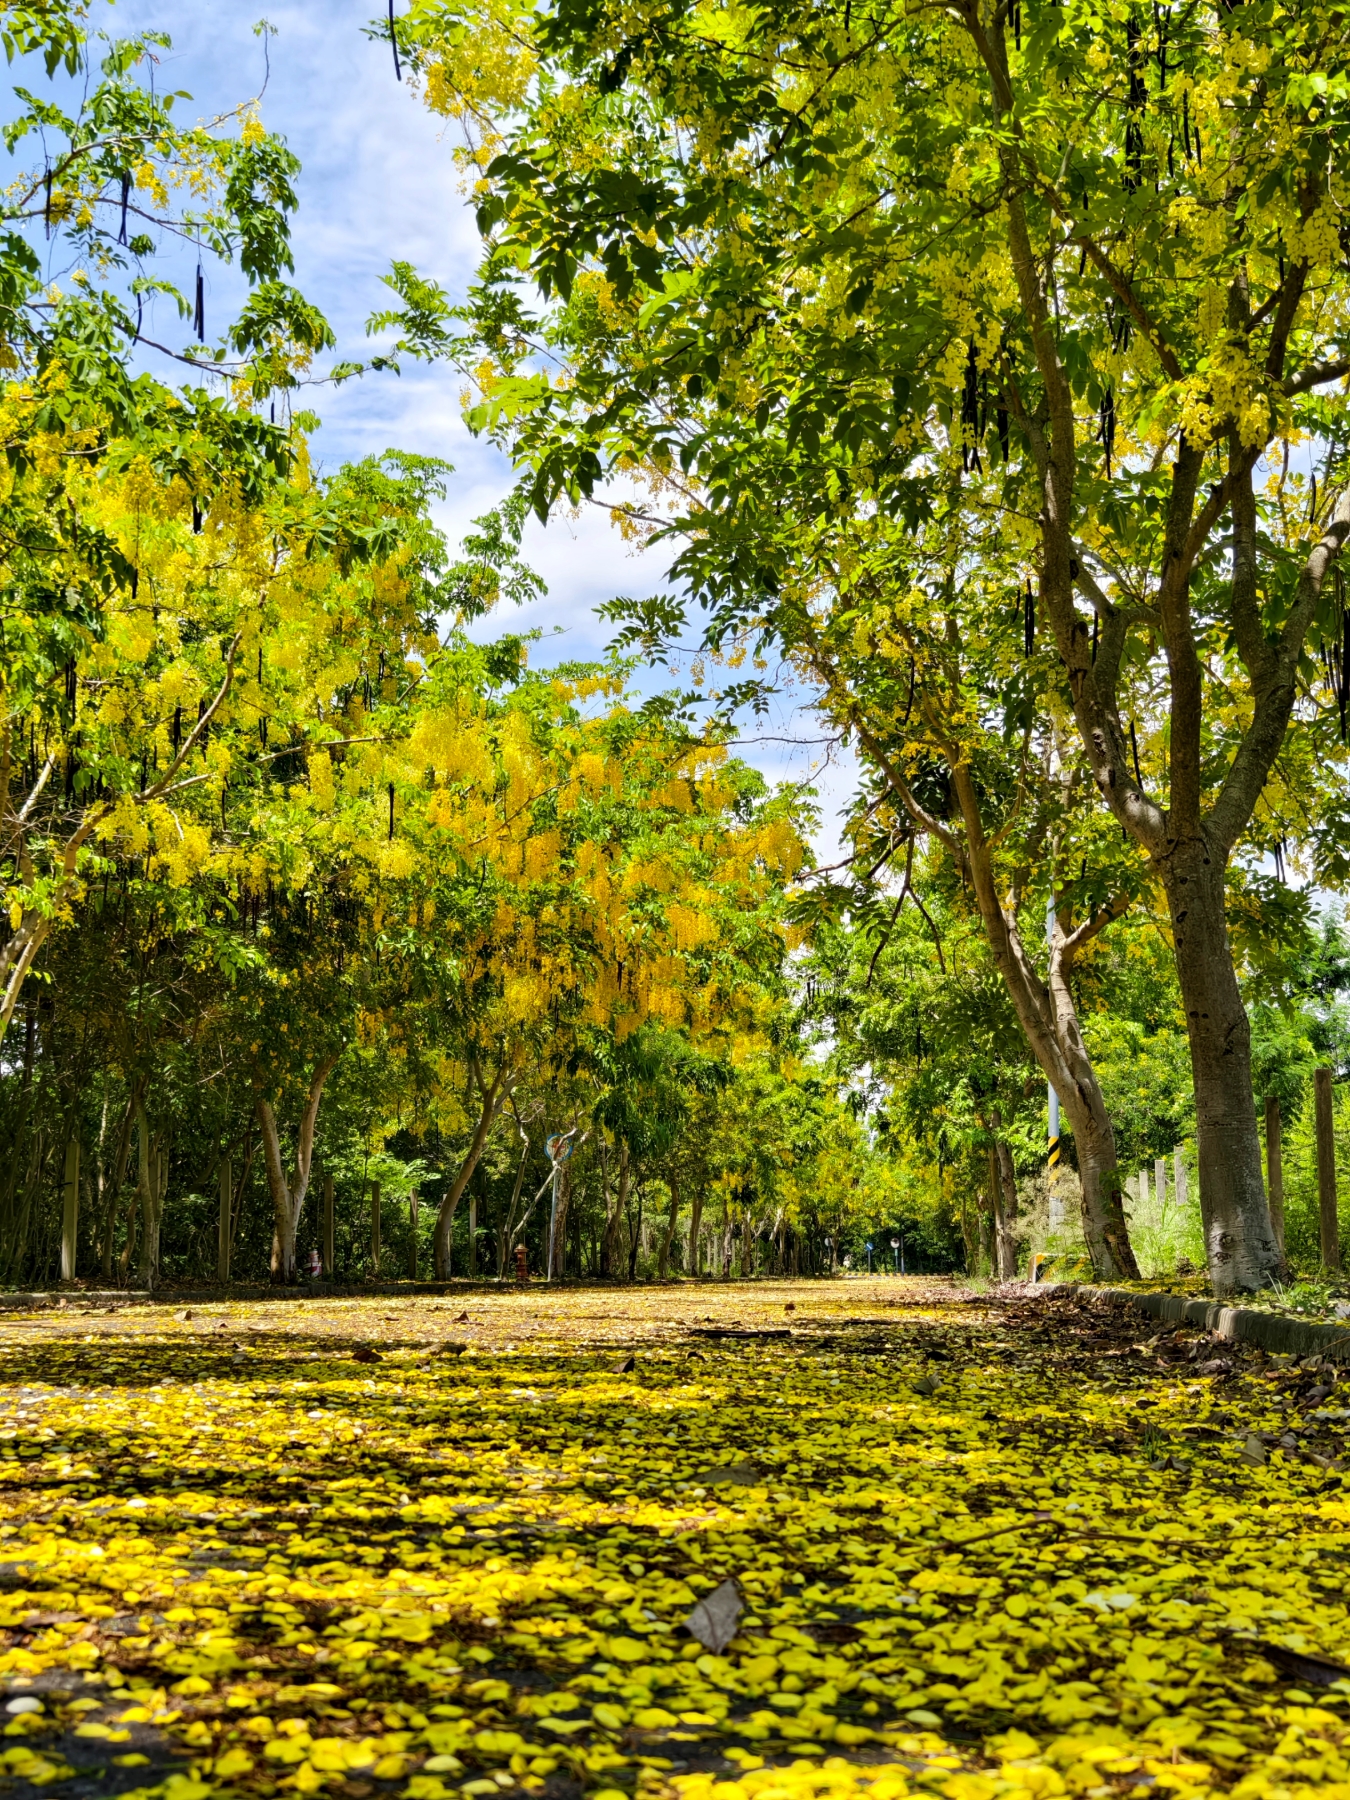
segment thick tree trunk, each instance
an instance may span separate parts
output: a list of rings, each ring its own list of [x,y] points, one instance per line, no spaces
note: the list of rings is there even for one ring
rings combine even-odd
[[[1231,956],[1225,914],[1225,861],[1209,853],[1203,841],[1192,846],[1177,846],[1166,867],[1165,882],[1172,923],[1176,961],[1189,1038],[1194,1085],[1202,1206],[1210,1276],[1216,1293],[1254,1290],[1269,1284],[1282,1261],[1265,1196],[1250,1058],[1250,1029]]]

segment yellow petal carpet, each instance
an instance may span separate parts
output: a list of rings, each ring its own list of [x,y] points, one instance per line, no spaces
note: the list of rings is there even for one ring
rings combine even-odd
[[[192,1799],[286,1793],[434,1800],[457,1794],[792,1800],[866,1792],[878,1799],[1231,1792],[1240,1796],[1350,1794],[1345,1576],[1350,1560],[1350,1497],[1338,1469],[1350,1395],[1330,1367],[1301,1367],[1155,1328],[1074,1295],[982,1297],[943,1280],[875,1280],[611,1290],[470,1292],[443,1298],[286,1298],[250,1304],[52,1309],[0,1318],[0,1602],[1,1774],[11,1789]],[[684,1625],[697,1603],[730,1577],[744,1607],[734,1639],[714,1655]]]

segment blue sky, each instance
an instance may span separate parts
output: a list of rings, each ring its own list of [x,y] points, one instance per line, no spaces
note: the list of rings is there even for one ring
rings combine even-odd
[[[270,76],[261,109],[266,125],[285,136],[303,164],[293,236],[297,285],[326,313],[338,336],[338,356],[356,359],[367,353],[364,320],[391,297],[380,278],[394,259],[405,259],[459,297],[476,266],[478,240],[444,127],[394,75],[389,47],[364,36],[374,0],[320,0],[310,4],[268,4]],[[438,520],[453,539],[512,485],[509,464],[493,447],[471,437],[460,418],[459,379],[452,370],[412,365],[400,376],[385,374],[311,392],[304,400],[323,420],[313,444],[322,467],[393,448],[445,458],[456,466]],[[643,595],[661,587],[665,564],[660,552],[634,553],[613,528],[603,506],[530,526],[524,553],[548,583],[548,597],[499,621],[499,629],[538,627],[549,635],[533,652],[537,662],[601,653],[607,632],[593,609],[616,594]],[[174,41],[155,69],[156,86],[190,93],[178,106],[184,122],[221,113],[256,94],[264,80],[264,44],[255,32],[264,0],[124,0],[91,13],[91,24],[114,35],[166,30]],[[743,754],[773,779],[804,780],[822,753],[781,742],[746,743]],[[852,760],[822,771],[818,784],[825,813],[818,847],[832,861],[836,838],[833,815],[853,785]],[[238,273],[205,263],[208,339],[245,292]],[[745,725],[746,737],[820,738],[820,728],[809,714],[787,705],[770,725]],[[173,309],[161,303],[145,329],[176,345],[189,335]],[[157,269],[189,292],[194,270],[190,255],[173,271],[157,258]],[[648,675],[642,685],[664,685],[664,678]]]

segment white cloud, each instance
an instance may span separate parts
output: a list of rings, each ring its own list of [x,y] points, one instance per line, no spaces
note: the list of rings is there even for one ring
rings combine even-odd
[[[305,5],[286,2],[266,9],[278,35],[270,41],[271,77],[263,103],[264,122],[284,135],[303,163],[294,233],[297,285],[327,314],[339,338],[338,355],[356,359],[368,349],[363,322],[390,298],[380,278],[394,259],[406,260],[460,298],[473,276],[480,243],[444,127],[394,75],[389,47],[362,35],[377,7],[375,0],[329,0]],[[459,379],[452,370],[410,364],[402,375],[375,375],[305,398],[324,421],[313,445],[322,468],[393,448],[449,460],[457,469],[438,520],[452,538],[507,493],[513,477],[505,457],[471,436],[460,417]],[[661,586],[667,559],[659,550],[634,555],[600,506],[528,528],[524,553],[548,584],[548,596],[518,614],[489,621],[489,629],[543,628],[540,659],[600,655],[610,630],[593,609],[616,594],[643,596]],[[104,24],[117,35],[166,28],[175,40],[156,71],[157,85],[190,92],[177,106],[180,118],[206,117],[226,110],[258,91],[263,79],[263,46],[253,29],[262,0],[122,0]],[[824,820],[818,847],[824,861],[837,857],[836,814],[857,777],[853,758],[839,754],[819,777]],[[772,779],[805,780],[822,758],[822,749],[748,743],[743,754]],[[777,707],[768,723],[745,722],[746,737],[817,739],[825,735],[808,711],[788,700]],[[245,292],[239,273],[207,265],[208,331],[233,310]],[[182,323],[161,302],[153,323],[168,343],[187,336]],[[189,288],[195,263],[190,252],[158,270]],[[647,690],[667,684],[655,671],[641,680]]]

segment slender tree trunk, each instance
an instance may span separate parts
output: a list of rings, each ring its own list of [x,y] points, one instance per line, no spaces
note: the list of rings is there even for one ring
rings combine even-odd
[[[1190,846],[1177,845],[1165,876],[1180,988],[1187,1021],[1193,1077],[1202,1204],[1209,1271],[1216,1293],[1255,1290],[1268,1284],[1282,1262],[1264,1191],[1260,1142],[1251,1075],[1250,1028],[1231,957],[1225,911],[1225,858],[1210,855],[1202,840]]]
[[[642,1183],[636,1183],[637,1208],[636,1217],[629,1219],[629,1234],[628,1279],[631,1284],[636,1278],[638,1257],[641,1243],[641,1235],[643,1215],[644,1193]]]
[[[262,1139],[267,1180],[273,1203],[274,1233],[271,1260],[271,1279],[278,1284],[291,1284],[297,1279],[296,1244],[298,1225],[310,1183],[316,1125],[324,1086],[338,1059],[336,1055],[323,1058],[315,1068],[298,1130],[293,1170],[288,1171],[283,1160],[276,1117],[271,1102],[259,1094],[254,1107]]]
[[[619,1164],[617,1189],[613,1198],[613,1205],[606,1218],[603,1251],[605,1274],[612,1278],[618,1269],[620,1262],[619,1238],[622,1226],[627,1217],[631,1177],[630,1155],[627,1143],[621,1139],[618,1144],[618,1156]]]
[[[1282,1120],[1278,1096],[1268,1095],[1265,1102],[1268,1195],[1272,1226],[1283,1259],[1285,1248],[1284,1189],[1282,1155]]]
[[[702,1225],[703,1199],[703,1190],[700,1183],[695,1188],[691,1209],[686,1262],[688,1271],[696,1280],[701,1272],[700,1238]]]
[[[522,1152],[509,1206],[498,1230],[497,1279],[504,1281],[513,1238],[519,1223],[517,1214],[524,1182],[530,1145],[527,1137],[523,1139]]]
[[[438,1211],[433,1240],[435,1280],[444,1281],[451,1279],[453,1223],[459,1203],[484,1151],[494,1123],[509,1096],[510,1087],[505,1078],[505,1071],[501,1069],[491,1083],[485,1086],[475,1065],[474,1072],[481,1098],[480,1114],[469,1146],[454,1178],[442,1198]]]
[[[1017,1255],[1015,1233],[1017,1214],[1017,1199],[1015,1173],[1010,1149],[1006,1140],[1001,1134],[1003,1122],[999,1111],[996,1107],[991,1113],[990,1180],[994,1206],[993,1270],[1000,1280],[1014,1280],[1017,1274]]]
[[[558,1184],[557,1206],[552,1218],[552,1242],[550,1263],[554,1278],[562,1278],[566,1272],[566,1231],[571,1194],[570,1161],[565,1161],[558,1167],[555,1177]]]
[[[112,1280],[117,1218],[122,1191],[125,1186],[130,1159],[132,1133],[143,1087],[138,1083],[133,1086],[122,1121],[111,1175],[108,1180],[103,1209],[101,1264],[103,1279],[108,1282]]]
[[[168,1154],[151,1134],[143,1104],[138,1106],[138,1175],[137,1194],[140,1204],[141,1223],[140,1278],[147,1291],[152,1291],[158,1279],[160,1228]]]
[[[979,1217],[979,1274],[991,1276],[996,1273],[995,1259],[997,1187],[996,1170],[991,1170],[992,1179],[982,1193]]]
[[[1315,1131],[1319,1202],[1319,1238],[1323,1267],[1328,1271],[1338,1271],[1340,1267],[1339,1232],[1332,1070],[1327,1066],[1314,1070]]]
[[[679,1196],[678,1176],[672,1171],[668,1173],[667,1179],[670,1193],[670,1209],[659,1255],[659,1279],[667,1280],[672,1247],[678,1219],[680,1203]]]
[[[967,1271],[972,1275],[979,1275],[979,1235],[982,1206],[977,1192],[975,1213],[972,1219],[968,1190],[963,1185],[959,1223],[965,1254]],[[833,1266],[833,1245],[828,1248],[831,1271]]]
[[[991,845],[984,828],[981,801],[970,766],[954,760],[950,777],[964,827],[964,838],[923,810],[883,747],[865,725],[858,724],[859,735],[915,821],[937,834],[970,875],[987,942],[1018,1016],[1028,1047],[1055,1089],[1077,1139],[1080,1121],[1094,1139],[1087,1161],[1079,1149],[1080,1194],[1085,1236],[1096,1276],[1138,1279],[1138,1268],[1128,1236],[1111,1124],[1096,1072],[1082,1038],[1070,982],[1074,959],[1084,944],[1120,915],[1123,905],[1104,908],[1071,930],[1059,916],[1053,916],[1048,981],[1042,981],[1022,939],[1016,903],[1005,906],[996,882]]]

